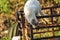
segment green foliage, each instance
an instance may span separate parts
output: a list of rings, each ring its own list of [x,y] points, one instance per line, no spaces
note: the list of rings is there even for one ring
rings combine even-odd
[[[60,18],[59,16],[57,23],[60,25]]]
[[[12,40],[6,37],[0,39],[1,40]]]
[[[56,31],[55,34],[55,36],[60,36],[60,31]]]
[[[60,0],[53,0],[57,3],[60,3]]]
[[[34,39],[40,38],[40,34],[35,34],[34,37]]]
[[[0,14],[2,12],[6,13],[11,12],[11,9],[9,5],[11,5],[10,2],[10,0],[0,0]]]

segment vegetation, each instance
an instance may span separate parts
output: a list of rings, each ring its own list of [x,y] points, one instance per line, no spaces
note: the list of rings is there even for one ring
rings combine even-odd
[[[10,5],[11,5],[9,1],[10,0],[0,0],[0,14],[2,12],[9,13],[11,10]]]
[[[1,38],[0,40],[12,40],[6,37],[5,38]]]
[[[53,0],[57,3],[60,3],[60,0]]]

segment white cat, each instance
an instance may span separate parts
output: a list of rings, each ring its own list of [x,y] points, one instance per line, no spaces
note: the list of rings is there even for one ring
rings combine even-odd
[[[44,16],[44,15],[41,11],[40,2],[37,0],[28,0],[25,5],[24,8],[25,17],[30,24],[33,25],[37,25],[38,23],[38,19],[37,21],[36,14],[37,16],[40,12],[40,15]]]

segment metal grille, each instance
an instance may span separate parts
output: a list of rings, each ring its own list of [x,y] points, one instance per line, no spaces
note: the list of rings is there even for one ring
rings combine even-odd
[[[56,24],[58,23],[54,24],[53,21],[53,17],[59,17],[60,15],[60,14],[56,15],[52,15],[54,14],[52,13],[54,8],[60,8],[60,6],[52,6],[54,7],[42,8],[42,10],[50,9],[51,15],[47,16],[37,16],[38,20],[40,18],[49,18],[50,16],[52,24],[51,26],[48,25],[36,28],[34,28],[31,26],[30,25],[31,31],[31,40],[38,40],[45,39],[56,38],[60,37],[60,35],[56,35],[56,32],[60,32],[60,25]],[[40,32],[33,32],[33,30],[38,30],[38,29],[42,30],[47,29],[46,31]],[[34,38],[34,34],[40,35],[39,36],[39,38],[37,35],[37,38]],[[49,34],[50,32],[50,36],[46,36]],[[50,27],[52,30],[49,31]],[[58,28],[56,30],[53,28]],[[42,37],[42,35],[45,35],[45,36]],[[46,33],[47,34],[45,34],[45,33]]]
[[[30,27],[30,32],[32,33],[30,34],[31,40],[41,40],[41,39],[59,38],[60,37],[60,34],[56,35],[57,32],[60,32],[60,25],[58,25],[57,23],[55,24],[53,23],[53,17],[60,17],[60,14],[57,14],[57,15],[53,15],[53,10],[54,8],[60,8],[60,6],[53,6],[53,7],[42,8],[42,10],[47,10],[47,9],[50,9],[51,15],[48,15],[48,16],[37,16],[38,19],[40,19],[40,18],[51,18],[52,25],[46,25],[41,27],[34,28],[29,24],[29,27]],[[18,19],[18,20],[21,20],[21,23],[22,23],[22,27],[24,27],[25,28],[25,18],[23,17],[24,14],[23,14],[23,10],[22,13],[19,14],[21,15],[21,19]],[[36,34],[38,35],[39,34],[39,37],[37,36],[37,38],[36,37],[34,38],[34,36]],[[34,30],[38,30],[39,32],[33,32]],[[39,30],[46,30],[46,31],[39,31]],[[50,33],[50,36],[47,36]],[[42,37],[42,35],[46,35]],[[49,30],[50,28],[51,30]],[[47,35],[45,33],[47,33]],[[38,30],[38,29],[40,29]],[[21,11],[20,12],[21,12]],[[19,16],[19,15],[18,16]],[[55,30],[56,29],[56,30]]]

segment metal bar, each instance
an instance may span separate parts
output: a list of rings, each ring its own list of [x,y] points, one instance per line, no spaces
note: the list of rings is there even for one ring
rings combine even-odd
[[[51,37],[47,37],[41,38],[34,39],[32,40],[36,40],[47,39],[56,38],[60,38],[60,36],[55,36]]]
[[[60,27],[60,25],[55,25],[57,26],[47,26],[41,27],[33,28],[33,30],[38,29],[49,28]]]
[[[60,8],[60,4],[59,6],[55,6],[44,8],[41,9],[44,10],[49,9]]]
[[[53,15],[53,9],[50,9],[51,15]],[[53,17],[51,17],[51,21],[53,25]],[[54,35],[54,29],[52,27],[53,37]]]
[[[38,20],[40,18],[44,18],[55,17],[59,17],[60,15],[59,13],[58,15],[54,15],[44,16],[37,16]]]
[[[60,15],[60,14],[56,14],[58,15],[50,15],[46,16],[48,15],[44,16],[37,16],[38,20],[40,18],[44,18],[55,17],[59,17]],[[23,13],[22,15],[24,15]]]
[[[42,32],[36,32],[32,34],[36,34],[48,32],[53,32],[51,31],[46,31]],[[56,31],[60,31],[60,30],[54,30],[54,33]]]
[[[53,15],[53,12],[52,14],[53,10],[54,9],[50,9],[51,14],[49,15]],[[53,25],[53,17],[51,17],[51,21]]]

